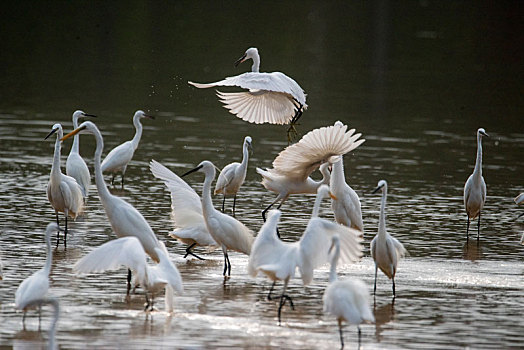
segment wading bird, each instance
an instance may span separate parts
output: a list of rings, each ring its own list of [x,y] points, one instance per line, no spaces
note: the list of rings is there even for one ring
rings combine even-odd
[[[305,93],[295,80],[280,72],[263,73],[259,71],[260,65],[260,57],[257,48],[250,48],[235,62],[235,66],[249,59],[253,59],[252,71],[211,83],[206,84],[196,83],[189,81],[188,83],[198,88],[207,88],[219,86],[237,86],[249,91],[243,92],[228,93],[217,91],[217,95],[220,100],[231,113],[248,122],[259,124],[265,123],[276,124],[292,124],[288,130],[288,139],[291,139],[290,133],[293,131],[296,136],[294,125],[307,107]]]
[[[117,237],[135,236],[141,243],[145,251],[157,264],[160,260],[155,248],[163,248],[148,223],[139,211],[126,201],[110,193],[105,183],[101,169],[101,157],[103,150],[103,139],[100,132],[94,123],[88,121],[84,122],[76,129],[62,138],[64,140],[80,132],[94,135],[96,142],[96,148],[94,156],[94,162],[95,180],[100,200],[104,208],[112,228]],[[172,290],[169,286],[166,290],[166,299],[172,299]],[[127,295],[131,286],[131,272],[129,269],[128,274],[128,278]]]
[[[371,254],[375,263],[375,278],[373,296],[376,292],[376,287],[377,273],[378,267],[392,282],[393,299],[395,297],[395,279],[398,261],[406,254],[406,250],[403,245],[403,244],[389,234],[386,229],[386,214],[385,210],[387,195],[387,182],[384,180],[379,180],[377,188],[372,192],[375,193],[382,189],[382,195],[378,230],[378,232],[371,242]]]
[[[229,164],[223,168],[218,177],[215,187],[214,194],[223,194],[222,212],[225,212],[225,200],[227,195],[234,195],[233,210],[233,216],[235,216],[235,210],[236,196],[239,189],[242,185],[246,177],[249,155],[249,151],[252,147],[252,140],[250,136],[245,136],[243,144],[243,157],[241,163],[235,162]]]
[[[334,163],[343,155],[355,149],[366,140],[357,140],[362,134],[355,134],[355,129],[347,130],[347,126],[339,122],[332,126],[318,128],[309,132],[298,142],[285,148],[275,159],[272,164],[273,168],[268,170],[256,169],[263,178],[262,183],[265,188],[278,194],[277,198],[261,213],[265,221],[265,213],[279,200],[278,210],[291,194],[315,194],[319,186],[330,182],[330,177],[328,171],[328,165]],[[315,181],[308,176],[319,167],[324,177],[321,181]]]
[[[52,222],[47,225],[45,233],[46,251],[46,261],[44,267],[22,281],[15,294],[15,308],[24,312],[23,317],[23,323],[25,324],[26,311],[30,309],[38,307],[40,316],[41,310],[41,306],[36,302],[45,297],[49,288],[49,276],[51,269],[52,262],[51,239],[51,234],[59,230],[58,224]]]
[[[143,128],[140,119],[144,118],[153,119],[155,117],[145,114],[141,109],[135,112],[133,119],[133,124],[136,130],[133,140],[127,141],[112,149],[103,160],[101,169],[103,173],[109,172],[113,173],[111,183],[114,184],[114,179],[117,172],[121,172],[122,180],[122,189],[124,186],[124,179],[127,166],[133,157],[134,153],[138,146],[141,138]]]
[[[482,175],[482,146],[481,144],[482,136],[489,136],[482,127],[477,130],[477,155],[475,167],[473,172],[466,181],[464,189],[464,202],[467,215],[467,239],[469,239],[469,229],[470,221],[478,217],[477,230],[477,240],[479,239],[480,229],[480,222],[481,212],[485,203],[486,197],[486,184]]]
[[[271,293],[277,281],[284,281],[278,311],[278,321],[280,325],[281,310],[287,300],[293,310],[292,298],[285,293],[290,279],[293,278],[298,266],[304,286],[312,282],[314,269],[328,262],[328,254],[332,236],[339,235],[341,244],[341,262],[346,263],[358,260],[362,254],[360,232],[318,217],[321,200],[330,195],[328,185],[321,185],[318,190],[311,217],[305,230],[299,241],[290,243],[281,241],[277,235],[277,227],[281,214],[280,210],[271,210],[267,220],[260,230],[253,245],[248,265],[248,272],[250,276],[254,277],[260,272],[267,276],[273,283],[267,298],[271,300]]]
[[[370,308],[369,293],[367,287],[364,282],[358,279],[349,279],[341,280],[337,279],[337,273],[336,268],[340,253],[340,238],[336,235],[332,237],[332,244],[329,251],[332,255],[331,260],[331,265],[329,277],[329,284],[324,293],[323,298],[323,309],[324,313],[328,313],[337,318],[342,349],[344,347],[342,322],[346,322],[357,325],[358,333],[358,343],[360,344],[361,333],[360,324],[365,323],[374,323],[375,319]]]
[[[211,193],[211,184],[214,179],[216,174],[214,165],[209,161],[202,161],[198,166],[182,175],[182,177],[197,171],[204,173],[205,177],[202,192],[202,208],[204,217],[208,231],[216,242],[221,246],[224,256],[224,268],[223,275],[226,276],[226,270],[228,276],[230,276],[231,266],[228,255],[228,250],[234,250],[249,255],[251,251],[252,244],[254,239],[252,232],[246,226],[236,219],[215,209],[212,202]]]
[[[335,219],[338,223],[358,230],[363,231],[363,224],[360,200],[358,194],[345,182],[343,159],[341,156],[340,159],[333,163],[330,181],[330,190],[336,198],[331,200],[331,206],[334,213]]]
[[[183,286],[181,277],[179,271],[169,258],[167,250],[161,241],[160,246],[154,248],[160,260],[154,267],[147,264],[147,257],[143,247],[137,237],[129,236],[107,242],[98,247],[82,258],[74,265],[73,270],[77,273],[85,273],[102,272],[117,269],[122,265],[135,272],[135,287],[139,284],[145,288],[145,292],[146,304],[144,310],[148,309],[153,310],[154,298],[155,294],[163,289],[167,284],[179,293],[183,293]],[[166,299],[166,310],[169,310],[172,301]],[[151,292],[151,300],[148,296],[147,291]]]
[[[165,185],[171,194],[171,217],[175,226],[175,230],[169,235],[188,245],[184,259],[188,255],[192,255],[201,260],[205,260],[191,251],[196,246],[202,246],[214,249],[219,246],[210,234],[208,230],[203,216],[201,199],[195,191],[182,179],[170,170],[157,161],[153,160],[150,163],[150,170],[155,177],[164,181]]]
[[[91,181],[91,177],[89,169],[87,165],[79,153],[79,135],[76,135],[73,140],[73,143],[68,157],[66,163],[66,174],[74,178],[80,186],[84,199],[87,198]],[[86,117],[97,117],[94,115],[88,114],[80,110],[76,110],[72,116],[74,130],[78,127],[78,119]]]
[[[59,224],[58,212],[63,212],[65,216],[64,247],[67,243],[68,223],[68,215],[74,219],[83,212],[84,208],[83,194],[81,188],[77,182],[73,177],[65,175],[61,172],[60,164],[61,146],[61,139],[63,135],[62,125],[58,124],[54,124],[51,132],[44,138],[46,139],[55,133],[58,134],[55,143],[54,156],[50,175],[50,179],[47,188],[47,193],[48,199],[55,211],[57,224]],[[57,235],[57,248],[59,244],[59,232]]]

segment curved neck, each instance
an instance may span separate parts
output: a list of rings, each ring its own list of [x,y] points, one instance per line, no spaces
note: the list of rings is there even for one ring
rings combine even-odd
[[[385,185],[382,191],[382,195],[380,212],[379,223],[379,227],[378,234],[381,235],[385,235],[386,231],[386,214],[385,209],[386,205],[387,193],[387,188]]]
[[[246,168],[248,163],[249,157],[249,152],[247,144],[244,144],[243,151],[243,156],[241,164],[241,168],[244,169]]]
[[[47,276],[49,276],[51,270],[52,260],[51,240],[51,231],[47,232],[46,230],[46,237],[45,235],[46,243],[46,252],[47,252],[45,265],[44,266],[44,270]]]
[[[60,139],[63,137],[63,133],[60,129],[57,132],[57,137],[55,143],[54,155],[53,160],[51,172],[51,175],[58,176],[61,172],[60,165],[61,147],[61,143]]]
[[[135,150],[137,148],[141,138],[142,132],[142,125],[140,121],[140,117],[138,117],[133,119],[133,123],[135,127],[136,131],[134,136],[132,140],[131,141]]]
[[[260,57],[258,54],[253,57],[252,58],[253,62],[252,67],[252,72],[256,72],[257,73],[259,72],[260,64]]]
[[[334,283],[337,279],[337,270],[336,272],[337,264],[340,252],[340,246],[338,242],[335,245],[333,255],[331,259],[331,264],[329,276],[329,283]]]
[[[94,134],[96,142],[96,148],[94,156],[94,160],[95,180],[98,192],[100,199],[103,204],[108,198],[112,196],[109,191],[105,183],[101,168],[101,158],[103,150],[104,144],[102,135],[97,129]]]
[[[481,141],[482,137],[479,132],[478,134],[477,132],[477,155],[474,173],[472,173],[478,177],[482,177],[482,146]]]
[[[75,153],[79,153],[79,134],[76,134],[73,138],[73,142],[72,147],[70,153],[75,152]],[[78,118],[74,117],[73,118],[73,129],[77,129],[78,127]]]
[[[213,167],[209,173],[205,172],[205,178],[202,191],[202,207],[205,218],[209,212],[210,213],[215,209],[212,202],[211,191],[211,184],[215,177],[215,171]]]
[[[58,300],[54,299],[49,299],[49,302],[53,305],[54,311],[53,320],[50,328],[48,334],[49,339],[48,342],[48,349],[55,349],[55,344],[56,328],[59,317],[60,312],[60,308]]]
[[[334,163],[332,167],[332,171],[330,176],[331,178],[330,183],[335,184],[341,185],[345,183],[344,166],[343,167],[342,157],[340,160]],[[335,187],[337,186],[332,186]]]
[[[319,193],[318,193],[315,199],[314,206],[313,208],[311,217],[314,218],[314,217],[318,217],[320,208],[321,201],[322,203],[323,195]]]

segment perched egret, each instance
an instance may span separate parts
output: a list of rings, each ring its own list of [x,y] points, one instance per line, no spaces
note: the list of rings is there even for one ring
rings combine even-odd
[[[176,229],[169,235],[188,245],[184,259],[188,255],[192,255],[197,258],[202,260],[204,259],[192,252],[192,248],[196,246],[205,246],[213,249],[219,246],[210,234],[208,230],[203,216],[201,199],[195,191],[182,179],[160,163],[154,160],[150,161],[150,169],[154,176],[164,181],[165,185],[171,194],[171,209],[172,207],[171,217],[174,222]]]
[[[294,129],[294,125],[307,107],[305,94],[302,88],[291,78],[281,72],[263,73],[259,72],[260,58],[257,48],[249,48],[242,57],[235,62],[235,66],[249,59],[253,59],[252,71],[211,83],[206,84],[196,83],[189,81],[188,83],[198,88],[207,88],[219,86],[236,86],[249,90],[245,92],[226,93],[217,91],[217,95],[220,100],[231,113],[248,122],[259,124],[265,123],[276,124],[291,124],[288,134]]]
[[[358,230],[363,231],[363,224],[360,199],[358,195],[345,181],[343,160],[342,156],[339,160],[333,163],[330,182],[330,190],[337,199],[332,199],[331,205],[336,221],[341,224]]]
[[[341,345],[342,349],[344,346],[342,324],[343,321],[357,325],[358,333],[358,341],[360,345],[361,334],[360,323],[374,323],[375,319],[370,308],[369,293],[367,287],[364,282],[358,279],[349,279],[341,280],[337,279],[337,273],[336,268],[340,252],[340,238],[336,235],[332,237],[332,245],[330,249],[331,256],[331,267],[329,277],[329,284],[324,293],[323,298],[323,311],[336,317],[338,322]]]
[[[246,177],[249,154],[248,149],[252,147],[252,140],[250,136],[245,136],[243,144],[243,157],[241,163],[236,162],[228,164],[220,173],[215,186],[214,194],[223,194],[224,196],[222,206],[222,211],[224,212],[225,199],[227,195],[234,195],[233,212],[233,216],[235,216],[235,210],[236,196],[239,189],[242,185]]]
[[[23,324],[25,322],[26,310],[33,308],[38,307],[40,313],[40,305],[36,301],[45,297],[49,288],[49,276],[51,269],[52,262],[51,239],[51,234],[54,232],[59,230],[58,224],[53,222],[48,224],[45,232],[46,252],[47,252],[46,261],[44,267],[22,281],[15,294],[15,308],[24,311],[23,320]]]
[[[249,255],[251,251],[251,247],[254,239],[252,232],[246,226],[236,219],[215,209],[212,202],[211,193],[211,184],[214,179],[216,174],[214,165],[209,161],[202,161],[198,166],[182,175],[182,177],[197,171],[204,173],[205,177],[202,192],[202,206],[203,214],[208,231],[216,242],[221,246],[224,256],[224,268],[223,275],[226,276],[226,270],[228,276],[230,276],[231,266],[228,255],[228,250],[234,250]]]
[[[133,157],[134,153],[138,146],[142,135],[142,130],[143,128],[140,119],[145,118],[154,119],[154,116],[146,115],[141,109],[135,112],[133,119],[133,124],[136,130],[133,140],[127,141],[112,149],[103,160],[101,169],[103,173],[108,172],[113,173],[111,183],[114,184],[114,179],[117,172],[121,172],[122,178],[122,189],[123,187],[126,168]]]
[[[79,135],[75,135],[72,146],[68,157],[66,163],[66,174],[74,178],[80,186],[81,188],[84,199],[88,196],[89,188],[91,181],[91,177],[89,169],[87,165],[79,153]],[[78,119],[86,117],[97,117],[94,115],[88,114],[80,110],[78,110],[73,113],[72,117],[74,130],[78,127]]]
[[[55,143],[54,156],[50,175],[50,179],[47,188],[47,193],[48,199],[55,211],[57,224],[59,224],[58,212],[63,212],[65,216],[64,247],[66,246],[67,242],[68,224],[67,226],[68,215],[74,219],[83,212],[84,208],[83,194],[80,186],[73,177],[63,174],[60,167],[61,141],[63,134],[62,126],[59,124],[55,124],[50,133],[44,138],[46,139],[57,132],[57,137]],[[57,248],[59,244],[59,234],[57,234]]]
[[[482,136],[489,136],[482,127],[477,130],[477,155],[475,167],[473,172],[466,181],[464,189],[464,202],[467,214],[467,240],[469,237],[469,231],[470,219],[472,220],[478,217],[477,232],[477,240],[479,239],[480,229],[480,220],[481,212],[485,203],[486,197],[486,184],[482,175],[482,146],[481,144]]]
[[[395,297],[395,277],[398,261],[406,254],[406,250],[403,245],[395,238],[390,235],[386,230],[386,215],[385,210],[387,195],[387,182],[384,180],[379,180],[377,188],[372,192],[375,193],[382,189],[382,195],[378,230],[378,232],[371,242],[371,254],[375,263],[375,278],[373,295],[375,295],[376,291],[377,270],[380,269],[392,282],[393,297]]]
[[[62,138],[64,140],[80,132],[94,135],[96,142],[96,148],[94,156],[94,162],[95,180],[99,197],[113,230],[118,237],[135,236],[140,240],[145,251],[155,262],[159,262],[159,256],[154,248],[161,247],[160,243],[148,223],[139,211],[123,199],[113,195],[109,191],[105,183],[101,169],[101,155],[103,151],[103,139],[101,133],[94,123],[89,121],[85,121],[76,129]],[[131,272],[129,270],[128,277],[128,295],[130,288]],[[168,289],[170,288],[166,288],[166,294]]]
[[[146,290],[145,294],[146,302],[145,311],[149,308],[153,311],[154,295],[168,285],[179,293],[183,293],[183,288],[182,279],[178,270],[169,258],[167,250],[161,241],[159,247],[153,248],[161,261],[154,266],[147,265],[147,257],[143,247],[138,238],[134,236],[129,236],[110,241],[101,245],[82,258],[74,265],[73,270],[77,273],[90,273],[116,269],[123,265],[135,273],[135,286],[139,284],[143,286]],[[166,300],[166,310],[172,309],[172,300]],[[151,300],[148,298],[147,291],[151,292]]]
[[[285,148],[275,159],[272,164],[273,168],[268,170],[256,169],[263,178],[262,184],[267,189],[278,194],[276,198],[268,207],[263,210],[262,215],[265,221],[265,213],[279,200],[278,210],[291,194],[316,193],[319,186],[330,182],[330,177],[328,171],[328,164],[334,163],[343,155],[353,150],[366,140],[356,140],[361,136],[360,132],[354,135],[355,129],[347,131],[347,126],[339,122],[332,126],[318,128],[309,132],[298,142]],[[308,176],[320,166],[323,177],[321,181],[315,181]]]
[[[331,242],[331,237],[338,234],[341,243],[342,263],[345,263],[358,260],[362,254],[360,232],[355,230],[318,217],[321,201],[330,194],[328,186],[323,184],[318,190],[311,217],[305,230],[299,241],[290,243],[281,241],[277,235],[277,227],[281,214],[280,210],[271,210],[267,220],[260,230],[253,245],[248,265],[248,274],[254,278],[260,271],[274,282],[267,298],[271,300],[271,292],[276,282],[280,280],[284,282],[278,310],[278,320],[280,325],[280,317],[282,308],[287,300],[293,309],[292,298],[285,293],[290,279],[294,277],[297,266],[299,268],[304,286],[308,284],[313,280],[314,269],[327,262],[329,257],[328,253]]]

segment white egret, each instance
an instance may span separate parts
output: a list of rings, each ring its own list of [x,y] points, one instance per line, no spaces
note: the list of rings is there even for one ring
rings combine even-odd
[[[227,195],[234,195],[233,210],[233,216],[235,216],[235,210],[236,196],[239,189],[242,185],[246,177],[249,154],[249,150],[252,146],[252,138],[249,136],[245,136],[243,144],[243,157],[241,163],[235,162],[229,164],[223,168],[218,177],[215,187],[214,194],[223,194],[224,196],[222,206],[222,211],[225,211],[224,204],[225,206],[225,200]]]
[[[353,150],[366,140],[357,140],[362,134],[354,134],[355,128],[347,131],[347,126],[339,123],[332,126],[318,128],[309,132],[298,142],[285,148],[275,159],[272,164],[273,168],[268,170],[256,169],[263,178],[262,184],[267,189],[278,194],[276,198],[267,208],[263,210],[262,215],[265,221],[265,213],[279,200],[278,210],[291,194],[316,193],[319,186],[330,182],[327,163],[334,163],[343,155]],[[315,181],[308,176],[320,166],[323,177],[321,181]]]
[[[195,191],[182,179],[170,170],[157,161],[153,160],[150,163],[150,169],[154,176],[164,181],[165,185],[171,194],[171,216],[176,228],[169,236],[179,240],[188,245],[184,259],[188,255],[192,255],[201,260],[205,260],[191,251],[194,246],[205,246],[213,249],[219,246],[210,234],[208,230],[203,216],[201,199]]]
[[[299,241],[290,243],[281,241],[277,235],[277,227],[281,214],[280,210],[271,210],[267,220],[259,231],[252,248],[248,266],[248,274],[254,278],[260,271],[274,282],[267,298],[270,300],[273,287],[278,280],[284,282],[278,310],[278,320],[280,325],[280,317],[282,308],[287,299],[293,309],[292,298],[285,293],[290,279],[294,277],[297,266],[300,271],[302,280],[304,285],[309,284],[313,278],[314,269],[328,262],[328,253],[332,236],[339,235],[341,243],[341,263],[346,263],[358,260],[362,254],[360,232],[355,230],[318,217],[321,200],[330,194],[328,186],[323,184],[318,190],[311,217],[305,230]]]
[[[83,212],[84,208],[83,194],[80,186],[73,177],[63,174],[60,167],[61,141],[63,134],[62,126],[59,124],[55,124],[50,133],[44,138],[46,139],[55,133],[57,134],[55,145],[53,161],[51,169],[50,178],[47,188],[47,193],[48,199],[55,211],[57,224],[59,224],[58,212],[63,212],[65,216],[64,247],[66,246],[68,229],[67,221],[69,216],[74,219]],[[57,248],[59,244],[59,237],[57,234]]]
[[[133,157],[134,153],[138,146],[142,135],[142,130],[143,128],[140,119],[145,118],[154,119],[154,116],[146,115],[141,109],[135,112],[133,119],[133,124],[136,130],[133,140],[127,141],[112,149],[103,160],[101,169],[103,173],[108,172],[113,173],[111,183],[114,184],[114,179],[117,172],[121,172],[122,178],[122,187],[123,189],[126,169],[129,163]]]
[[[386,214],[385,210],[387,195],[387,182],[384,180],[379,180],[377,188],[372,192],[375,193],[380,190],[382,190],[382,195],[378,230],[378,232],[371,242],[371,254],[375,263],[375,278],[373,295],[375,295],[376,291],[377,270],[380,269],[392,282],[393,297],[395,297],[395,278],[398,262],[407,252],[402,243],[388,233],[386,229]]]
[[[179,293],[183,293],[183,288],[182,279],[178,270],[169,258],[167,250],[161,241],[159,247],[154,248],[160,260],[154,267],[147,264],[147,257],[143,247],[138,238],[134,236],[129,236],[107,242],[96,248],[88,254],[75,263],[73,270],[77,273],[85,273],[102,272],[117,269],[122,265],[135,272],[135,286],[139,284],[145,288],[146,305],[144,310],[148,309],[153,310],[153,306],[155,293],[159,292],[167,285]],[[166,309],[170,311],[171,300],[166,300]],[[151,292],[151,300],[148,298],[147,291]]]
[[[481,144],[482,136],[489,136],[482,127],[477,130],[477,155],[475,167],[473,173],[468,178],[465,184],[464,191],[464,203],[467,214],[467,240],[469,237],[469,231],[470,219],[472,220],[478,217],[477,232],[477,240],[479,239],[480,229],[480,220],[481,212],[485,203],[486,197],[486,184],[482,175],[482,146]]]
[[[360,324],[365,323],[374,323],[375,319],[370,308],[369,292],[364,282],[359,279],[349,279],[341,280],[337,279],[337,272],[336,268],[340,253],[340,238],[336,235],[332,237],[332,245],[330,249],[331,256],[331,267],[329,277],[329,284],[324,293],[323,298],[323,311],[332,315],[337,318],[342,349],[344,347],[342,322],[346,322],[357,325],[358,333],[358,341],[360,345],[361,331]]]
[[[81,132],[94,135],[96,142],[96,148],[94,156],[94,162],[95,180],[100,200],[104,208],[112,228],[117,237],[135,236],[140,240],[145,251],[155,262],[159,262],[159,257],[155,249],[161,245],[150,226],[141,213],[130,204],[121,198],[115,196],[110,193],[105,183],[101,169],[101,157],[103,150],[103,139],[99,130],[95,124],[89,121],[85,121],[76,129],[62,138],[64,140]],[[129,270],[128,277],[128,295],[130,288],[131,272]]]
[[[251,251],[251,247],[254,239],[252,232],[246,226],[236,219],[215,209],[212,202],[211,193],[211,184],[214,179],[216,174],[214,165],[209,161],[202,161],[198,166],[182,175],[182,177],[197,171],[204,173],[205,177],[202,192],[202,206],[203,214],[208,231],[216,242],[221,246],[224,256],[224,268],[223,275],[226,276],[226,270],[229,277],[230,276],[231,266],[228,255],[228,250],[234,250],[249,255]]]
[[[75,135],[72,146],[68,157],[66,163],[66,174],[74,178],[80,186],[81,188],[84,199],[88,196],[89,189],[91,182],[91,177],[89,169],[87,165],[79,153],[79,135]],[[94,115],[88,114],[80,110],[76,110],[72,116],[74,130],[78,127],[78,119],[86,117],[97,117]]]
[[[307,107],[305,93],[295,80],[280,72],[263,73],[259,71],[260,65],[260,57],[257,48],[249,48],[240,59],[235,62],[235,66],[249,59],[253,60],[251,72],[245,73],[212,83],[204,84],[189,81],[188,83],[198,88],[207,88],[219,86],[236,86],[249,90],[245,92],[226,93],[217,91],[217,95],[220,100],[231,113],[248,122],[259,124],[265,123],[276,124],[291,124],[288,134]]]
[[[52,222],[47,225],[45,233],[46,251],[46,259],[44,267],[22,281],[15,294],[15,308],[24,312],[23,319],[23,324],[25,321],[26,311],[38,306],[40,314],[40,306],[36,301],[45,297],[49,288],[49,276],[51,269],[52,262],[51,239],[51,234],[54,232],[59,230],[58,224]]]
[[[330,190],[337,199],[332,199],[331,205],[336,221],[341,224],[358,230],[363,231],[363,224],[360,200],[358,194],[345,182],[343,159],[341,156],[340,159],[333,163],[330,181]]]

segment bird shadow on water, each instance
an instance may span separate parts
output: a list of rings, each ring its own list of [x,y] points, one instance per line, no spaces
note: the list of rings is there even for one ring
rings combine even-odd
[[[23,329],[14,334],[13,341],[13,348],[22,349],[34,349],[45,348],[46,340],[43,335],[47,331],[27,330]]]
[[[473,262],[482,258],[483,257],[482,248],[479,241],[476,239],[470,239],[465,242],[462,249],[462,253],[463,259],[472,261]]]
[[[382,326],[390,322],[394,319],[395,311],[394,307],[395,299],[393,298],[390,303],[384,305],[378,306],[375,303],[373,310],[374,315],[375,319],[376,337],[378,343],[382,340],[381,332],[382,334]]]

